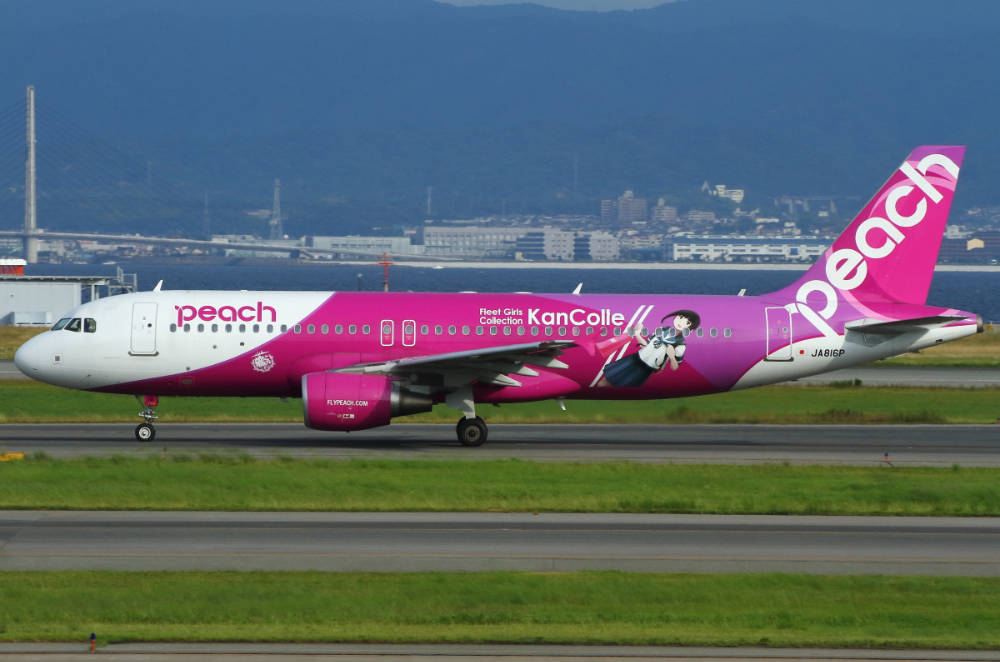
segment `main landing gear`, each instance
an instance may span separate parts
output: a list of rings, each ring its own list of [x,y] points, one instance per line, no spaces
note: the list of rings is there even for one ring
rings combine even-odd
[[[482,445],[487,441],[488,431],[485,421],[475,414],[475,402],[471,388],[465,387],[449,392],[445,399],[446,405],[463,413],[463,418],[459,420],[456,426],[457,439],[463,446],[472,447],[477,447]]]
[[[480,417],[477,416],[473,418],[463,418],[458,421],[456,429],[458,439],[461,444],[468,447],[477,447],[482,445],[487,441],[488,431],[485,421]]]
[[[144,419],[144,422],[139,424],[135,429],[135,436],[138,441],[143,442],[150,442],[154,440],[155,436],[155,429],[153,425],[153,421],[158,419],[154,409],[158,404],[158,396],[154,395],[147,395],[141,398],[137,394],[136,399],[143,405],[143,409],[138,415]]]

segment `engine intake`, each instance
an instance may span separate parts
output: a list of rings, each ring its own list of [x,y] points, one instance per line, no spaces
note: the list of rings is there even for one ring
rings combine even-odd
[[[313,429],[350,431],[377,427],[389,424],[392,417],[430,411],[433,403],[429,396],[413,392],[401,387],[398,383],[384,376],[348,374],[325,372],[314,372],[302,376],[302,395],[305,426]]]

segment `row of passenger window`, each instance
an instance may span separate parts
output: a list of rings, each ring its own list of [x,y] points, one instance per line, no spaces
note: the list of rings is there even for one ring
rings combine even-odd
[[[189,323],[185,323],[180,329],[184,332],[191,332],[193,328],[199,333],[208,331],[215,333],[222,331],[226,333],[231,333],[235,331],[239,333],[246,333],[250,331],[253,333],[259,333],[263,332],[271,334],[277,331],[283,333],[288,331],[288,326],[283,324],[279,326],[272,324],[263,325],[259,324],[248,325],[244,324],[235,325],[233,324],[224,324],[226,325],[214,324],[208,325],[200,323],[194,327]],[[177,332],[179,326],[173,322],[170,326],[170,332]]]
[[[424,336],[430,335],[433,330],[433,335],[459,335],[499,335],[564,336],[598,335],[602,337],[622,335],[623,331],[622,327],[564,327],[484,326],[433,325],[424,324],[420,328],[420,334]],[[260,333],[288,332],[288,325],[232,324],[214,324],[208,325],[199,323],[193,328],[198,332],[217,332]],[[333,334],[340,335],[346,333],[350,335],[369,335],[372,329],[371,325],[337,324],[333,326]],[[295,324],[292,328],[293,333],[299,333],[328,335],[331,330],[330,325],[324,324],[318,327],[312,324],[304,325]],[[386,335],[393,334],[393,325],[385,325],[381,332]],[[708,330],[709,337],[718,337],[720,330],[713,327]],[[732,337],[732,330],[724,327],[721,334],[727,338]],[[705,328],[699,328],[692,334],[698,337],[705,336]],[[185,332],[192,332],[192,325],[186,322],[181,329]],[[643,336],[650,336],[650,330],[644,327],[641,331]],[[175,324],[170,324],[170,332],[176,332],[179,327]],[[692,335],[691,330],[684,330],[684,336]],[[631,335],[633,331],[631,327],[623,330]],[[676,332],[671,327],[667,335],[672,335]]]
[[[53,331],[65,330],[75,332],[96,333],[97,327],[96,319],[91,318],[62,318],[50,329]]]

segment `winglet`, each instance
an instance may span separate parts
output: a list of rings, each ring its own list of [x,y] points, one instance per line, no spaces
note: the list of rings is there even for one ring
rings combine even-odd
[[[161,288],[163,284],[163,280],[162,279],[160,279],[152,291],[157,292],[161,291]]]
[[[576,295],[580,295],[582,290],[583,283],[581,282],[580,282],[573,291],[572,294]]]

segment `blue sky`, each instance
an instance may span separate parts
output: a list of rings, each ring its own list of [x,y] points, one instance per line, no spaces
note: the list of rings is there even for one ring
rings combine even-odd
[[[644,9],[657,6],[673,0],[439,0],[437,1],[455,5],[515,4],[527,2],[531,4],[537,4],[561,9],[587,11],[606,11],[621,10]]]

